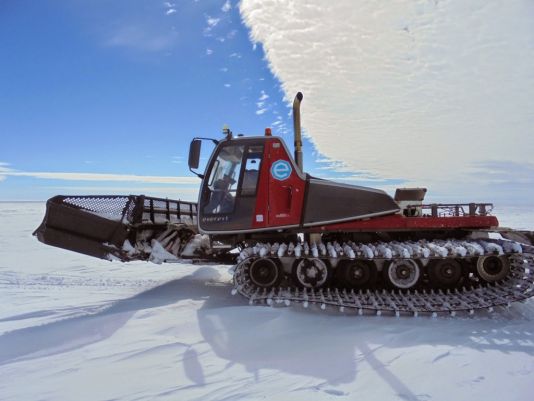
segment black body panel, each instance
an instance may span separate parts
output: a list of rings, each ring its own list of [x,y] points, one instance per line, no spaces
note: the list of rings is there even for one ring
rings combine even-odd
[[[332,223],[384,215],[389,214],[394,214],[400,210],[398,204],[388,195],[383,191],[375,189],[341,184],[330,181],[310,178],[307,190],[303,222],[303,226]]]

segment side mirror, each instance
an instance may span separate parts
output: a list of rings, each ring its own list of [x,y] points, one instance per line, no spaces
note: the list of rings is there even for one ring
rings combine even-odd
[[[201,140],[199,139],[195,139],[191,142],[190,147],[189,154],[188,163],[190,170],[199,168],[199,162],[201,146]]]

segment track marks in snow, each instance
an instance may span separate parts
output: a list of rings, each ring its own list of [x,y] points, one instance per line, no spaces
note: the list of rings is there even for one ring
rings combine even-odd
[[[169,352],[173,350],[177,350],[181,348],[188,348],[190,345],[180,342],[173,342],[175,343],[156,345],[158,346],[148,347],[140,351],[132,352],[128,352],[127,355],[118,360],[124,361],[141,357],[157,352],[164,351]]]
[[[323,391],[328,394],[336,396],[345,396],[350,394],[339,390],[333,389],[324,389]]]
[[[55,311],[47,310],[40,310],[42,311],[38,311],[21,314],[8,317],[4,318],[0,318],[0,322],[4,322],[21,320],[28,319],[43,317],[52,316],[50,315],[54,315],[57,313]]]
[[[405,394],[399,393],[401,394],[397,394],[399,397],[400,398],[407,401],[427,401],[431,399],[432,397],[428,394],[419,394],[415,395]]]
[[[487,377],[480,375],[474,378],[461,381],[459,384],[460,387],[474,387],[482,384],[483,385]]]
[[[337,396],[337,397],[350,395],[350,393],[331,387],[326,383],[322,383],[317,385],[312,386],[300,387],[291,391],[292,392],[306,392],[311,391],[317,393],[324,393],[333,396]]]
[[[31,287],[39,287],[43,288],[50,287],[113,287],[136,288],[141,288],[154,287],[161,283],[161,281],[148,279],[140,280],[136,280],[110,277],[104,278],[89,277],[85,275],[76,276],[72,275],[59,275],[23,274],[11,272],[2,272],[0,275],[0,285],[4,286]]]
[[[531,376],[534,370],[534,362],[529,363],[531,364],[526,364],[522,366],[518,369],[510,370],[506,373],[511,376]]]
[[[446,352],[441,354],[436,357],[432,360],[432,363],[435,363],[442,359],[447,357],[451,355],[450,351],[448,351]]]

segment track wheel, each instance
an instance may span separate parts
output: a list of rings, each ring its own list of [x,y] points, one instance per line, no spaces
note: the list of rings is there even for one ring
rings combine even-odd
[[[431,261],[428,267],[428,277],[433,287],[440,288],[450,288],[457,285],[462,277],[462,267],[459,262],[453,259],[442,259],[440,260],[435,260]]]
[[[482,279],[488,282],[495,282],[503,279],[509,274],[510,270],[510,262],[506,256],[500,256],[491,255],[487,256],[482,256],[478,258],[476,267],[478,274]]]
[[[339,279],[341,286],[353,289],[367,288],[372,287],[376,280],[377,276],[377,269],[373,262],[363,261],[359,261],[346,261],[341,265],[337,267],[338,271],[337,278]]]
[[[260,287],[267,288],[272,287],[278,285],[281,280],[282,276],[282,272],[280,267],[274,260],[267,258],[260,258],[253,261],[249,268],[249,275],[250,279],[255,285]]]
[[[394,260],[385,265],[383,271],[385,280],[394,287],[400,289],[409,289],[415,286],[419,281],[421,277],[421,268],[416,262],[410,259],[404,259],[400,260]]]
[[[327,283],[329,276],[329,270],[327,265],[321,260],[317,258],[303,258],[295,262],[293,269],[293,277],[297,284],[298,285],[307,288],[319,288],[323,286]]]

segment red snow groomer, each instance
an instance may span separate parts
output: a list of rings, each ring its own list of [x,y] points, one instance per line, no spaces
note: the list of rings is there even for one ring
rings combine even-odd
[[[302,94],[298,92],[293,104],[295,135],[295,154],[293,158],[282,139],[271,135],[267,128],[264,136],[234,137],[229,129],[225,129],[223,139],[195,138],[190,145],[189,167],[201,180],[198,203],[141,196],[56,196],[47,201],[47,211],[43,222],[34,234],[43,243],[106,259],[133,260],[150,260],[157,263],[186,259],[234,264],[234,290],[255,302],[300,302],[304,304],[334,305],[344,309],[402,314],[472,312],[476,309],[489,309],[534,296],[534,250],[532,233],[499,228],[497,218],[491,215],[492,205],[487,203],[451,204],[424,204],[425,188],[397,188],[394,199],[381,190],[338,183],[313,177],[303,171],[300,117]],[[197,172],[202,141],[207,141],[215,147],[203,174]]]

